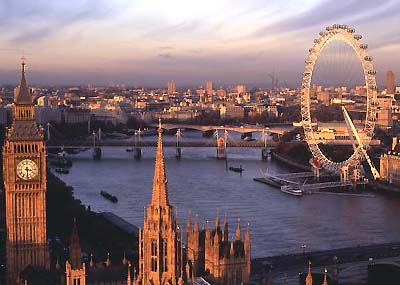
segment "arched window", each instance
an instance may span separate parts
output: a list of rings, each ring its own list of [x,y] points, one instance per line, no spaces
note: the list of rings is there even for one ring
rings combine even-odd
[[[167,240],[163,239],[162,242],[162,256],[161,256],[163,263],[163,272],[167,272],[168,270],[168,245]]]
[[[157,261],[158,255],[157,241],[155,240],[151,240],[151,269],[153,272],[157,272]]]

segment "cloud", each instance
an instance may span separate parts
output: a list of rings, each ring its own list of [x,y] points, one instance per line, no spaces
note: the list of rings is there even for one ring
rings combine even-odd
[[[190,34],[201,28],[201,25],[199,21],[194,19],[186,20],[180,22],[176,24],[160,24],[160,26],[150,31],[147,31],[142,35],[146,38],[156,39],[159,40],[166,39],[170,40],[178,36],[182,36]]]
[[[171,53],[161,53],[157,55],[159,56],[158,57],[165,59],[171,59],[173,57]]]
[[[161,46],[160,49],[163,50],[175,50],[175,47],[171,46]]]
[[[295,32],[315,27],[321,27],[322,30],[325,25],[331,25],[339,21],[343,21],[355,19],[366,21],[365,20],[382,15],[391,10],[394,2],[389,0],[380,0],[377,8],[377,1],[369,0],[361,1],[357,0],[339,1],[329,1],[326,0],[321,3],[306,11],[290,18],[285,18],[272,24],[260,28],[250,36],[255,37],[261,37],[272,33],[276,34],[290,32]]]
[[[88,0],[52,1],[34,0],[36,1],[22,0],[18,1],[4,0],[3,7],[0,13],[0,22],[3,28],[0,29],[7,32],[10,44],[23,44],[38,41],[56,34],[75,24],[90,21],[103,21],[112,17],[123,11],[124,5],[113,5],[109,2],[102,0]],[[114,2],[122,2],[118,0]]]

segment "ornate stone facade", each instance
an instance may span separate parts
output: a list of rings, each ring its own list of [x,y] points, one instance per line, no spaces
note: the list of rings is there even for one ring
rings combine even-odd
[[[3,174],[5,190],[6,210],[6,224],[7,240],[6,244],[7,260],[7,284],[20,284],[19,274],[26,266],[30,265],[36,268],[49,269],[49,257],[47,248],[46,227],[46,150],[43,140],[43,132],[36,124],[34,120],[34,104],[25,78],[25,64],[23,61],[21,84],[16,90],[14,101],[14,116],[12,124],[7,130],[3,150]]]
[[[392,143],[392,149],[386,153],[382,154],[380,158],[380,179],[384,180],[392,184],[400,185],[400,147],[399,138],[395,137]]]
[[[80,244],[79,239],[76,223],[74,222],[69,248],[70,259],[66,261],[66,285],[86,285],[86,265],[82,261],[82,253]]]
[[[183,284],[182,276],[183,272],[182,240],[181,231],[177,223],[176,217],[173,206],[169,202],[166,172],[165,171],[161,124],[160,122],[158,133],[158,142],[156,156],[151,203],[147,206],[147,212],[144,217],[144,226],[139,232],[139,284],[146,285],[155,284],[159,285],[170,284]]]
[[[223,227],[221,227],[218,213],[213,230],[207,225],[206,229],[199,231],[199,227],[197,221],[192,225],[189,215],[187,223],[187,254],[188,270],[187,274],[193,278],[199,276],[204,276],[217,284],[226,285],[236,285],[247,284],[250,280],[251,250],[250,231],[247,227],[243,242],[240,223],[238,224],[234,240],[229,241],[228,236],[228,224],[225,216]]]

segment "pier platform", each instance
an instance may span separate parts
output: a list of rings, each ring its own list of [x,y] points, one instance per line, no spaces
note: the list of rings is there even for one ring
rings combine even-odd
[[[138,237],[139,229],[135,226],[128,222],[122,218],[110,212],[101,212],[100,215],[120,229],[128,234],[133,235],[136,237]]]

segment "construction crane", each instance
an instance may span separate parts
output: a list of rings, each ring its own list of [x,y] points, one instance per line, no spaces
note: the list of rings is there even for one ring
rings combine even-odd
[[[356,151],[357,148],[356,143],[357,142],[364,156],[370,167],[373,176],[375,180],[380,178],[380,174],[379,173],[375,167],[368,154],[367,153],[366,148],[363,143],[345,107],[343,105],[342,107],[342,112],[343,112],[346,124],[353,147],[354,150]],[[356,141],[355,142],[354,137],[356,140]]]

